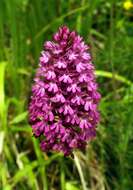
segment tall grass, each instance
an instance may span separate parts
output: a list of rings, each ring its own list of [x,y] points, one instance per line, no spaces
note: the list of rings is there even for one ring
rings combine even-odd
[[[39,0],[0,0],[0,120],[0,190],[19,190],[29,189],[36,190],[79,190],[85,188],[89,190],[133,190],[133,152],[132,148],[133,144],[133,77],[132,72],[133,68],[132,57],[133,40],[132,19],[132,10],[127,11],[123,10],[122,1],[88,0],[67,0],[51,0],[47,1]],[[97,129],[97,136],[95,140],[86,147],[86,152],[76,152],[76,162],[71,158],[65,158],[61,153],[42,153],[39,146],[39,142],[32,135],[31,129],[28,123],[27,114],[27,109],[32,81],[38,62],[39,54],[45,40],[49,40],[58,27],[67,24],[70,28],[78,31],[91,46],[94,63],[96,67],[96,73],[102,95],[102,99],[100,104],[101,120],[100,124]]]

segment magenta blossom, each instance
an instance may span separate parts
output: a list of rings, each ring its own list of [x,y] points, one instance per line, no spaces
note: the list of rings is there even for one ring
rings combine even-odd
[[[100,95],[97,91],[97,85],[95,80],[94,69],[89,51],[89,47],[85,44],[82,38],[73,31],[72,32],[65,26],[60,28],[58,32],[53,36],[53,41],[47,41],[44,45],[44,49],[41,54],[40,58],[39,67],[37,70],[36,76],[34,80],[35,81],[33,86],[32,91],[31,101],[29,107],[29,117],[31,125],[32,125],[33,133],[36,137],[40,137],[40,145],[43,151],[62,151],[66,155],[72,154],[73,149],[77,148],[81,149],[85,148],[86,143],[94,137],[96,133],[96,126],[99,121],[99,113],[97,109],[97,106],[100,99]]]

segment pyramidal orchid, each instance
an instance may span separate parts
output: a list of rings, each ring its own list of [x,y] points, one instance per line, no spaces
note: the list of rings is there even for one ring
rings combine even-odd
[[[100,99],[100,95],[97,90],[97,84],[95,80],[94,67],[92,63],[91,56],[89,51],[90,47],[85,44],[82,38],[73,31],[71,31],[65,26],[59,28],[59,30],[53,37],[53,41],[48,41],[44,43],[44,47],[40,57],[39,64],[34,81],[32,89],[32,93],[31,100],[29,106],[29,119],[32,126],[33,133],[35,137],[40,138],[40,146],[43,151],[62,151],[66,155],[70,155],[74,149],[82,149],[86,147],[87,142],[95,137],[96,133],[96,126],[99,121],[99,113],[97,107]]]

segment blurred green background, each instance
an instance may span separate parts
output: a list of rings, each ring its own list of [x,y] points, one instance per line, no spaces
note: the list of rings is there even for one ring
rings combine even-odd
[[[113,0],[0,0],[0,190],[97,190],[133,190],[133,5],[131,1]],[[38,64],[39,55],[45,40],[50,40],[52,35],[62,25],[66,25],[83,36],[86,43],[91,45],[91,51],[96,69],[97,81],[98,81],[102,98],[99,108],[101,113],[101,121],[97,129],[97,136],[95,140],[88,145],[85,152],[77,152],[76,161],[69,157],[65,157],[59,153],[51,153],[47,154],[41,152],[38,141],[32,136],[32,132],[27,120],[27,110],[33,77]]]

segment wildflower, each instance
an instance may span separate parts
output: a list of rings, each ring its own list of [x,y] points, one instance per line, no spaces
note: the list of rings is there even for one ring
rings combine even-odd
[[[79,148],[80,149],[84,148],[88,140],[92,139],[96,134],[96,126],[99,121],[99,113],[97,109],[97,106],[100,99],[100,95],[97,90],[97,85],[95,79],[94,70],[94,66],[91,61],[91,56],[89,52],[88,53],[89,47],[84,42],[82,38],[73,31],[72,32],[65,26],[58,29],[60,30],[53,36],[54,42],[49,41],[44,44],[44,49],[41,54],[39,62],[39,67],[37,70],[32,89],[32,94],[30,103],[29,108],[29,119],[33,129],[33,133],[38,139],[41,135],[40,142],[40,146],[43,151],[62,151],[66,155],[72,154],[73,149]]]
[[[129,0],[128,0],[124,2],[123,5],[123,6],[125,10],[129,10],[129,9],[133,8],[133,3]]]

